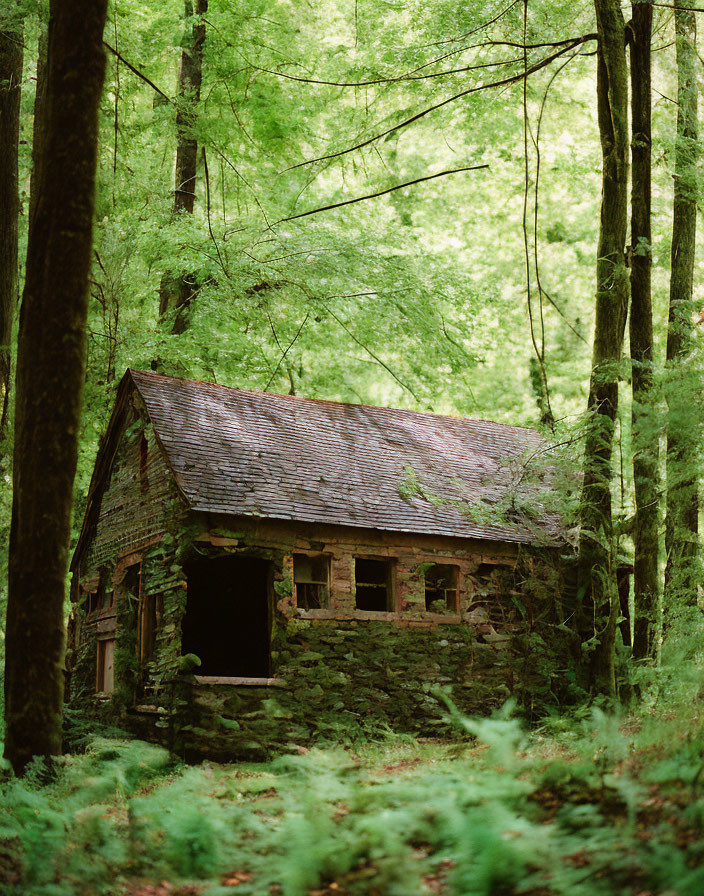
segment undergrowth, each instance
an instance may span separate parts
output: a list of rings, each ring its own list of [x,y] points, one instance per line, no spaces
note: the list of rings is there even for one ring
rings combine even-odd
[[[260,764],[182,766],[158,746],[106,737],[89,738],[82,753],[64,757],[51,784],[38,766],[22,782],[8,776],[0,790],[0,893],[10,896],[119,896],[221,896],[225,894],[303,896],[454,894],[461,896],[599,896],[606,893],[693,896],[704,891],[704,734],[699,702],[691,690],[663,710],[656,704],[638,715],[620,717],[594,708],[546,721],[542,727],[529,733],[507,707],[490,719],[455,718],[459,735],[454,743],[393,738],[354,749],[312,749]]]

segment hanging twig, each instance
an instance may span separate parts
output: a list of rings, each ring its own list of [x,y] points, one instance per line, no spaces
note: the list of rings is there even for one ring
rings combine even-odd
[[[466,39],[471,36],[490,27],[502,18],[516,6],[522,0],[512,0],[512,2],[500,12],[491,19],[479,25],[462,35],[452,38],[447,38],[436,42],[431,46],[439,46],[445,43],[451,43]]]
[[[246,179],[240,172],[231,160],[219,149],[216,146],[212,145],[210,147],[235,173],[239,179],[243,182],[250,192],[263,217],[268,229],[272,226],[269,222],[265,211],[253,188]]]
[[[119,66],[118,64],[119,60],[116,56],[115,67],[115,82],[116,86],[114,104],[114,132],[113,155],[112,201],[113,209],[115,208],[116,200],[116,180],[119,126],[119,121],[118,117],[119,109],[120,87]],[[115,46],[117,52],[118,39],[117,10],[115,8],[113,22],[114,26]]]
[[[554,427],[554,418],[551,407],[548,382],[545,366],[545,331],[541,300],[540,308],[541,342],[539,347],[535,332],[535,326],[532,302],[530,252],[527,222],[530,178],[529,173],[529,149],[528,144],[529,126],[527,92],[528,71],[527,42],[527,24],[528,0],[523,0],[523,26],[524,70],[522,96],[523,102],[524,179],[524,187],[522,225],[524,248],[527,306],[531,339],[539,367],[543,395],[539,399],[545,404],[542,408],[543,421]]]
[[[489,164],[481,164],[483,165],[471,166],[448,170],[395,185],[389,188],[364,196],[336,203],[304,212],[281,219],[272,226],[318,213],[345,206],[381,196],[403,188],[444,176],[459,173],[489,168]]]
[[[231,278],[222,258],[219,247],[212,228],[211,217],[211,210],[210,187],[209,173],[205,146],[201,146],[201,151],[204,170],[204,177],[206,188],[206,207],[208,230],[216,251],[220,266],[228,280]]]
[[[401,380],[392,369],[367,346],[359,340],[351,330],[347,326],[330,308],[326,303],[321,301],[321,302],[333,319],[341,326],[354,342],[370,355],[379,365],[385,369],[402,388],[409,392],[414,399],[420,403],[420,400],[411,387]]]
[[[564,314],[544,288],[541,280],[538,247],[538,232],[539,194],[541,163],[540,135],[548,94],[556,78],[575,56],[573,55],[566,60],[551,76],[545,89],[542,99],[537,122],[535,137],[533,141],[536,153],[536,170],[534,208],[534,256],[536,281],[539,293],[541,324],[544,334],[543,301],[543,295],[565,320],[572,331],[587,345],[587,341],[569,321]]]
[[[299,337],[310,316],[310,312],[308,312],[295,335],[289,344],[283,352],[279,361],[262,391],[267,391],[273,380],[278,372],[288,353]]]

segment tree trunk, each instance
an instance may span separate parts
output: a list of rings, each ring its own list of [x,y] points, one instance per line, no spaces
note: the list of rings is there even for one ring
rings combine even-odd
[[[19,205],[18,174],[19,121],[23,57],[23,31],[20,19],[14,28],[0,31],[0,440],[4,436],[7,425],[11,376],[11,348],[12,326],[18,286],[18,227]]]
[[[582,624],[591,636],[591,684],[594,691],[615,694],[613,648],[618,609],[618,601],[613,546],[612,512],[610,487],[612,476],[611,461],[613,437],[618,405],[618,367],[621,357],[628,302],[628,275],[624,257],[627,223],[628,187],[628,80],[625,45],[625,25],[618,0],[595,0],[599,45],[597,60],[597,89],[598,117],[603,158],[601,216],[596,271],[596,315],[588,409],[589,419],[585,446],[579,553],[579,591],[582,603]]]
[[[630,28],[632,165],[630,279],[631,292],[630,339],[632,377],[632,424],[635,507],[634,546],[634,577],[635,613],[633,655],[637,658],[651,656],[657,628],[659,528],[659,429],[654,418],[653,323],[651,289],[652,252],[651,247],[651,70],[652,6],[650,2],[633,3]]]
[[[51,0],[44,139],[38,171],[36,200],[29,230],[25,284],[20,319],[17,366],[12,520],[11,524],[5,679],[6,756],[19,774],[33,756],[52,756],[60,752],[64,665],[64,630],[63,617],[73,484],[77,459],[77,443],[85,365],[85,335],[91,254],[99,107],[105,67],[102,37],[108,0]]]
[[[181,213],[192,214],[194,209],[197,168],[198,144],[194,130],[196,122],[202,81],[203,48],[206,34],[204,16],[208,8],[208,0],[196,0],[196,17],[189,32],[185,35],[179,75],[178,104],[176,121],[177,137],[173,216]],[[174,313],[172,332],[176,334],[184,332],[188,325],[188,308],[196,290],[195,280],[191,274],[166,271],[161,278],[159,316]],[[194,13],[192,0],[185,0],[185,20],[191,19]]]
[[[701,382],[687,371],[687,361],[693,349],[693,286],[698,188],[697,169],[699,160],[698,135],[696,28],[695,13],[686,8],[692,4],[683,0],[675,10],[678,95],[677,136],[676,142],[667,356],[668,371],[666,389],[668,407],[666,467],[667,471],[665,605],[666,613],[675,597],[687,604],[696,605],[698,542],[698,495],[699,475],[697,459],[700,435],[697,410],[700,403]]]
[[[38,186],[40,178],[39,167],[43,157],[43,150],[46,122],[46,115],[45,110],[47,85],[48,43],[48,29],[46,23],[42,23],[38,40],[37,57],[36,82],[33,116],[32,167],[30,186],[29,209],[29,221],[33,219],[39,192]]]

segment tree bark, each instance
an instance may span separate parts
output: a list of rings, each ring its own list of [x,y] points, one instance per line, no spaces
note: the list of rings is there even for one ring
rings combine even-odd
[[[196,18],[193,22],[190,31],[185,34],[179,74],[178,102],[176,122],[177,138],[173,211],[174,217],[180,213],[192,214],[194,209],[197,168],[198,144],[194,129],[196,122],[202,82],[203,50],[206,34],[204,17],[208,8],[208,0],[196,0]],[[188,325],[188,308],[196,290],[195,281],[191,274],[166,271],[161,278],[159,316],[174,313],[172,332],[176,334],[184,332]],[[187,21],[193,18],[194,13],[192,0],[185,0],[184,14]]]
[[[658,602],[659,504],[659,430],[654,417],[655,407],[653,357],[654,350],[651,281],[652,257],[651,202],[651,52],[653,7],[650,2],[633,3],[630,26],[632,174],[631,211],[630,285],[631,289],[630,340],[632,380],[632,425],[635,510],[634,541],[634,597],[635,613],[633,654],[637,659],[650,656],[655,642]]]
[[[674,188],[667,356],[666,396],[668,407],[666,467],[667,477],[666,508],[666,541],[665,608],[667,612],[676,596],[684,604],[696,605],[697,576],[696,571],[699,547],[698,520],[698,497],[699,475],[697,456],[700,428],[695,420],[702,386],[698,379],[695,383],[687,370],[687,361],[693,349],[693,286],[698,188],[697,169],[700,156],[698,145],[698,103],[696,69],[696,19],[690,2],[683,0],[675,9],[676,47],[678,78],[678,106]]]
[[[63,615],[73,485],[77,459],[77,443],[85,365],[85,336],[91,255],[99,106],[105,70],[102,36],[108,0],[52,0],[50,8],[49,48],[44,138],[36,183],[36,198],[29,230],[26,275],[20,318],[17,366],[12,520],[11,524],[5,689],[6,729],[5,755],[20,774],[34,755],[49,757],[60,752],[64,665],[64,632]]]
[[[11,377],[11,348],[12,326],[18,287],[18,228],[19,206],[18,168],[19,125],[23,55],[23,32],[21,20],[17,20],[15,27],[0,31],[0,440],[4,436],[7,426]]]
[[[48,40],[48,30],[46,22],[42,24],[38,40],[37,55],[36,83],[33,116],[32,161],[32,169],[30,183],[29,212],[29,221],[33,218],[39,191],[38,185],[40,177],[39,169],[43,156],[43,149],[46,121],[45,109],[47,86]]]
[[[624,257],[627,223],[628,187],[628,80],[625,44],[625,25],[618,0],[595,0],[599,44],[597,58],[597,102],[602,155],[602,198],[596,274],[596,315],[588,409],[589,419],[585,444],[578,573],[584,634],[591,634],[590,674],[592,690],[609,694],[615,693],[613,649],[618,611],[618,600],[613,545],[612,513],[610,488],[612,476],[611,462],[613,438],[618,405],[618,367],[621,357],[628,302],[628,275]]]

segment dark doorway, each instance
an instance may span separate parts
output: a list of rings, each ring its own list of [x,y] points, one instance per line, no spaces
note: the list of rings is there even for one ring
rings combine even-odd
[[[188,587],[186,612],[182,629],[182,654],[194,653],[202,660],[196,674],[208,676],[247,677],[269,677],[269,621],[268,602],[269,562],[258,558],[246,557],[217,557],[213,558],[195,558],[186,565]]]

